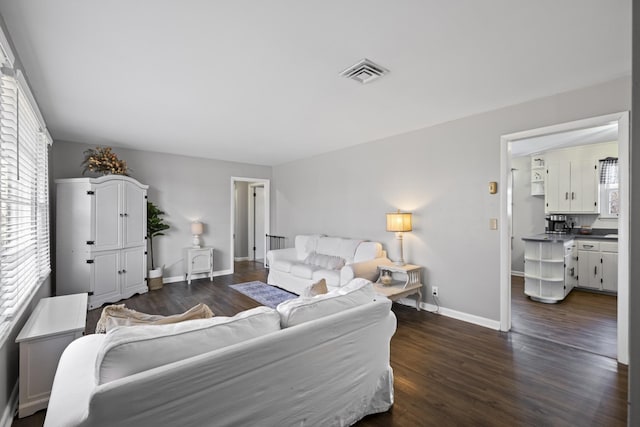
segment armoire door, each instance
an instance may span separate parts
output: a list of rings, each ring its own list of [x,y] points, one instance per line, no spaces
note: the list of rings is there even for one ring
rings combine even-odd
[[[121,274],[120,267],[120,251],[107,251],[101,253],[93,254],[91,268],[91,284],[93,295],[90,296],[90,302],[93,306],[91,308],[102,305],[105,302],[114,302],[120,300],[120,278]]]
[[[118,249],[122,247],[122,216],[123,212],[122,205],[122,187],[121,182],[115,180],[98,184],[93,186],[93,192],[92,239],[94,242],[92,251],[98,251]]]
[[[123,247],[146,246],[146,191],[133,183],[127,182],[123,182],[124,186],[124,206],[123,210],[124,214],[124,236]]]
[[[121,275],[122,293],[123,297],[128,297],[131,293],[140,292],[140,288],[146,286],[146,251],[144,247],[136,247],[122,250],[121,255]]]

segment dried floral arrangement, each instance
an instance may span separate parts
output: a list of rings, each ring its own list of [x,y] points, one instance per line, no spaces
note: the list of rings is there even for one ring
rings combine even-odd
[[[113,153],[111,147],[99,147],[99,146],[94,149],[88,149],[84,152],[85,158],[82,164],[84,167],[82,174],[85,175],[87,171],[96,173],[100,173],[104,175],[111,174],[128,175],[128,168],[125,160],[119,159],[115,153]]]

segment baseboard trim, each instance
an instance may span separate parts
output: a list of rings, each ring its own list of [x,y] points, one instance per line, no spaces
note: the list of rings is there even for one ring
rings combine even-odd
[[[18,401],[19,381],[16,382],[9,397],[9,399],[2,415],[0,422],[0,427],[11,427],[14,417],[17,411],[18,405]]]
[[[186,281],[185,276],[181,275],[182,276],[163,277],[163,284],[166,284],[178,282],[182,282]],[[232,274],[232,270],[228,269],[228,270],[213,271],[213,277]],[[197,273],[199,274],[193,274],[190,279],[208,278],[210,276],[206,273]]]
[[[511,271],[511,275],[514,276],[520,277],[524,277],[524,272],[516,271]]]
[[[439,308],[433,304],[422,302],[420,304],[420,309],[444,316],[474,324],[494,330],[500,330],[500,322],[498,321],[447,308],[440,306]],[[416,307],[415,299],[405,298],[401,298],[395,302],[414,308]]]
[[[249,257],[235,257],[234,260],[235,261],[237,262],[242,261],[248,261],[249,259]]]

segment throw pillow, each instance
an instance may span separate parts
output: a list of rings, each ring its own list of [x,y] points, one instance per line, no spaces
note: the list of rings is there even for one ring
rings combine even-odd
[[[308,297],[312,297],[317,295],[326,294],[328,291],[325,278],[323,278],[317,282],[310,285],[305,289],[302,296]]]
[[[327,255],[314,252],[312,252],[305,258],[304,263],[320,267],[326,269],[334,270],[341,269],[345,264],[345,260],[338,256]]]

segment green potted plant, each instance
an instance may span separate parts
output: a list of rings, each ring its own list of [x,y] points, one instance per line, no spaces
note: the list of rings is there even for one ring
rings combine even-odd
[[[163,267],[155,268],[153,245],[153,238],[155,237],[164,235],[164,231],[170,229],[169,225],[165,223],[162,217],[165,213],[152,203],[148,201],[147,204],[147,236],[149,247],[151,262],[151,269],[149,272],[149,281],[148,286],[150,290],[153,290],[161,288],[163,284],[162,278],[163,274]]]

